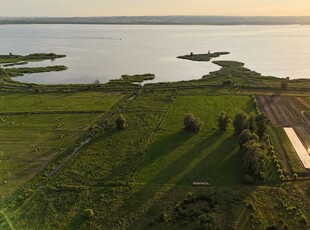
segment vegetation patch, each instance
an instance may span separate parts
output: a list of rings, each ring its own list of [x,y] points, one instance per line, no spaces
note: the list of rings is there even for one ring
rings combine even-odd
[[[153,74],[147,73],[147,74],[129,75],[122,75],[120,79],[115,79],[109,81],[112,83],[142,83],[142,82],[151,80],[155,79],[155,75]]]
[[[17,77],[22,76],[25,74],[42,73],[46,72],[63,71],[69,69],[65,66],[61,65],[60,66],[56,66],[38,67],[32,67],[14,68],[6,68],[4,71],[11,77]]]
[[[204,54],[197,54],[191,53],[188,55],[180,56],[176,57],[180,59],[185,59],[193,61],[208,62],[212,59],[215,58],[220,57],[220,56],[229,54],[229,52],[216,52],[212,53],[209,51],[208,53]]]
[[[0,63],[17,63],[25,61],[38,61],[49,60],[53,60],[59,58],[63,58],[67,56],[65,55],[60,55],[52,53],[35,53],[27,55],[16,55],[11,53],[8,55],[0,55]]]

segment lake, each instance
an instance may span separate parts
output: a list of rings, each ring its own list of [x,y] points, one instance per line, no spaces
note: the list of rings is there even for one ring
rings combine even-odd
[[[27,75],[14,79],[26,82],[55,84],[60,83],[89,83],[97,79],[104,83],[111,79],[115,79],[124,74],[154,73],[156,77],[155,82],[197,79],[211,71],[219,70],[219,67],[211,63],[199,63],[175,58],[180,55],[189,54],[190,52],[201,53],[220,51],[228,51],[232,53],[217,59],[220,60],[232,60],[244,62],[248,68],[266,75],[295,78],[310,78],[310,26],[224,26],[140,25],[0,25],[0,53],[26,54],[38,52],[66,54],[66,58],[50,61],[32,63],[27,66],[65,65],[69,67],[68,71]]]

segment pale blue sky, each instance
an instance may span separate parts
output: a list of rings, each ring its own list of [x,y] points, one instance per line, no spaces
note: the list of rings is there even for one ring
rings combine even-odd
[[[310,0],[0,0],[0,16],[122,16],[145,15],[230,15],[253,16],[265,15],[276,16],[281,16],[285,15],[292,16],[310,16]]]

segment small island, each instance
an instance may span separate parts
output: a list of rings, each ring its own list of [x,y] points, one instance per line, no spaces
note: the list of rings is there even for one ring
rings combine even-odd
[[[193,61],[208,62],[212,59],[215,58],[220,57],[220,56],[229,54],[231,52],[216,52],[212,53],[209,51],[208,53],[204,54],[195,54],[191,52],[189,55],[178,56],[177,58],[181,59],[185,59]]]

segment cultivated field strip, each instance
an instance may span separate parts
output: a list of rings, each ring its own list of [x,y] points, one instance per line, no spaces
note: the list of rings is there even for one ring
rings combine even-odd
[[[310,169],[310,157],[307,150],[306,150],[304,146],[296,134],[293,128],[289,127],[290,128],[284,128],[285,131],[295,149],[300,159],[304,165],[305,168]]]
[[[310,149],[310,121],[302,110],[307,104],[302,98],[298,97],[272,96],[258,96],[258,100],[261,110],[265,112],[268,116],[272,124],[275,125],[285,127],[293,127],[297,134],[300,138],[302,143],[306,146],[307,149]]]

